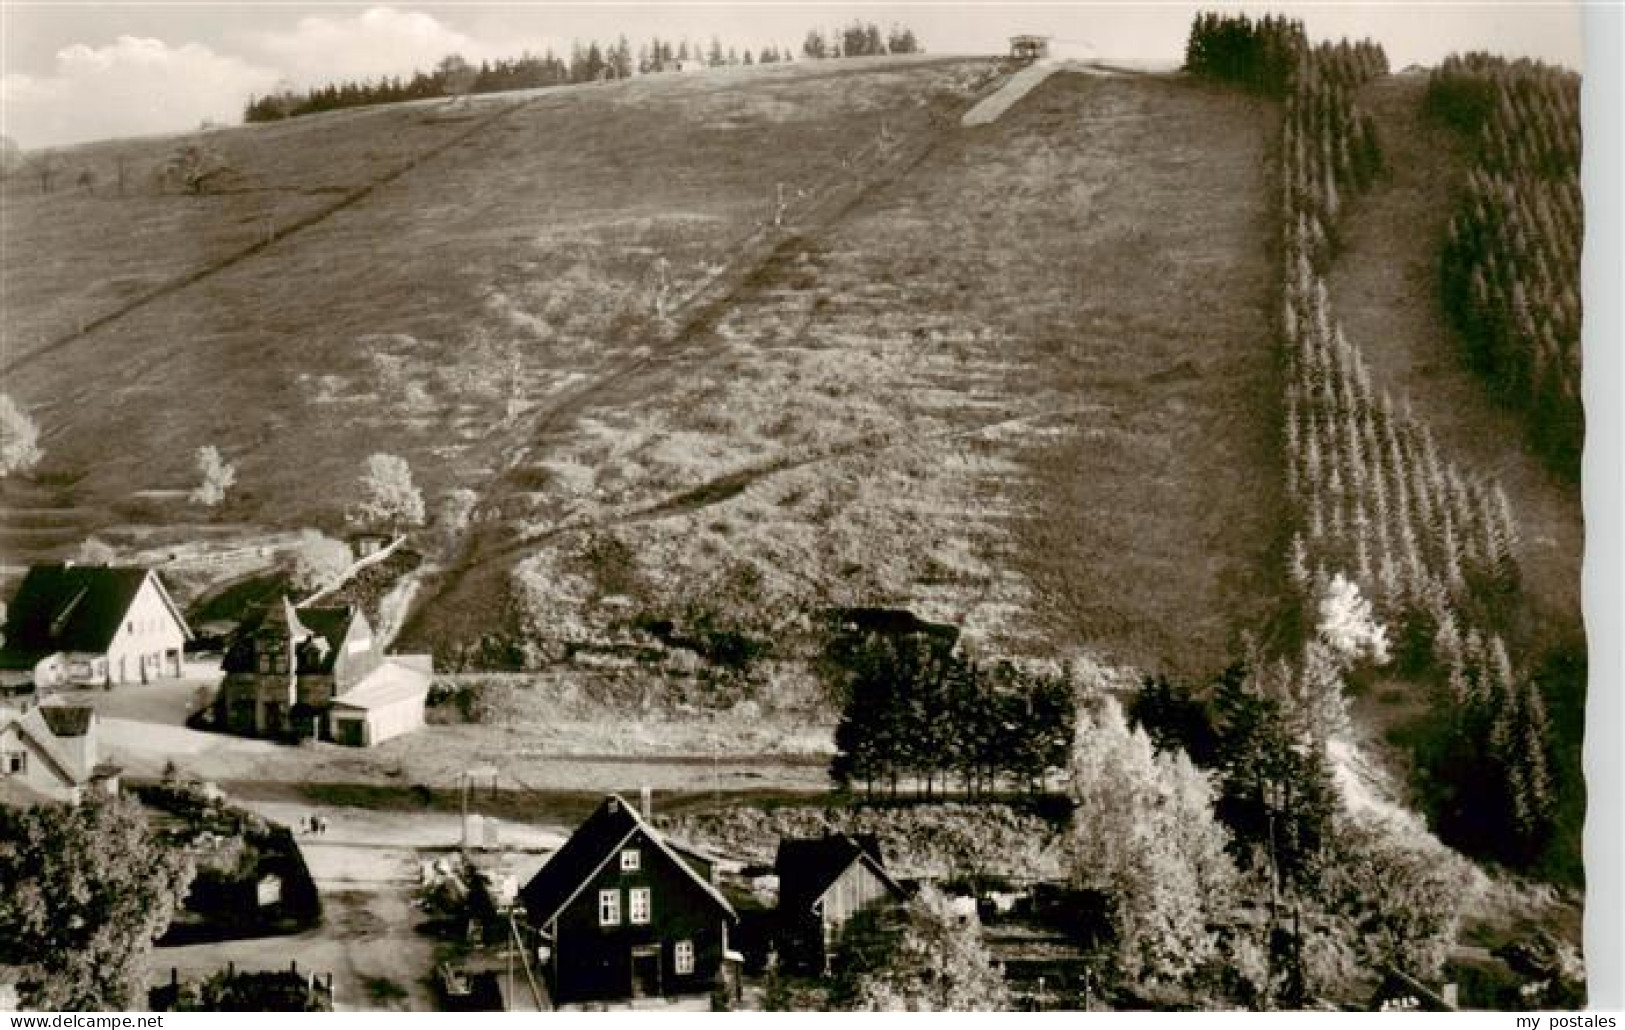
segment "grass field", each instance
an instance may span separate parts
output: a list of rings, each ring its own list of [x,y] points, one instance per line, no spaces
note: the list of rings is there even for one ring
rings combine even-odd
[[[241,173],[225,196],[106,196],[114,161],[157,163],[173,140],[86,147],[68,159],[97,165],[98,193],[41,195],[26,179],[6,184],[7,276],[7,385],[42,422],[47,457],[35,484],[6,483],[6,546],[22,559],[65,553],[82,537],[193,536],[212,526],[336,526],[364,456],[378,450],[407,455],[428,496],[468,486],[481,496],[469,538],[427,580],[401,646],[441,647],[495,630],[596,633],[605,592],[581,581],[579,553],[590,533],[613,532],[633,549],[643,602],[662,609],[718,590],[717,576],[755,569],[759,603],[790,618],[824,604],[899,604],[960,625],[985,649],[1206,674],[1276,605],[1272,357],[1263,337],[1269,281],[1263,162],[1270,115],[1264,104],[1171,76],[1057,74],[990,126],[957,127],[986,77],[982,61],[842,62],[352,112],[210,135]],[[186,505],[194,449],[207,443],[238,465],[238,487],[216,513]],[[95,324],[144,290],[200,273],[196,281]],[[515,596],[509,573],[520,562],[537,588]],[[786,225],[769,230],[783,183]],[[78,290],[50,291],[72,266]],[[662,280],[671,318],[654,313]],[[60,268],[26,259],[45,250]]]
[[[37,183],[19,177],[5,183],[6,390],[33,412],[43,431],[48,498],[26,497],[16,506],[76,513],[73,532],[112,535],[150,523],[181,528],[204,522],[333,526],[366,454],[379,449],[407,455],[428,491],[484,482],[528,428],[526,417],[563,387],[599,372],[656,341],[649,318],[661,261],[675,299],[707,280],[772,212],[782,182],[793,204],[808,204],[842,181],[849,156],[883,131],[902,133],[932,117],[935,99],[968,87],[984,62],[844,62],[837,74],[801,66],[487,98],[470,103],[392,106],[219,132],[206,138],[239,168],[238,191],[219,196],[69,194],[39,195]],[[194,450],[209,443],[238,465],[238,487],[217,512],[189,509],[181,493],[192,483]],[[69,336],[148,288],[218,269],[79,337]],[[149,172],[176,143],[144,140],[116,147]],[[66,539],[8,536],[20,558],[67,547]],[[113,162],[110,145],[68,152],[68,164]],[[263,239],[268,212],[283,237],[237,260]],[[298,219],[331,209],[333,213],[291,233]]]
[[[712,592],[715,567],[746,562],[762,574],[762,606],[798,610],[824,604],[899,604],[966,627],[971,639],[1000,652],[1088,655],[1100,660],[1206,671],[1225,656],[1235,633],[1270,607],[1275,455],[1266,400],[1275,390],[1269,345],[1261,337],[1269,279],[1260,175],[1267,116],[1261,104],[1172,78],[1056,75],[995,125],[948,134],[905,174],[878,183],[835,223],[788,239],[686,353],[644,371],[549,429],[529,494],[517,501],[538,543],[502,554],[526,559],[537,626],[592,633],[594,592],[576,568],[589,534],[611,530],[631,546],[647,598],[664,606]],[[416,631],[432,641],[498,588],[505,564],[464,574]]]

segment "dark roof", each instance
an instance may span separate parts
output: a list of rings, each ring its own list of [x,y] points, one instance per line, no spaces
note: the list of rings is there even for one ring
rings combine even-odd
[[[39,711],[55,737],[62,738],[82,736],[86,734],[94,715],[94,709],[89,706],[46,704],[39,706]]]
[[[303,674],[324,674],[332,671],[347,633],[360,612],[352,606],[296,608],[285,596],[275,602],[249,609],[223,661],[225,672],[255,672],[255,653],[252,640],[257,634],[270,633],[291,640],[297,646],[308,641],[308,645],[300,648],[298,673]]]
[[[91,565],[39,565],[29,569],[10,606],[5,634],[7,651],[43,656],[58,651],[97,652],[107,650],[143,584],[152,576],[169,611],[189,637],[185,622],[155,574],[144,568]]]
[[[640,830],[648,841],[659,848],[710,897],[729,919],[737,918],[726,898],[706,879],[700,875],[667,844],[656,830],[645,822],[635,808],[617,795],[610,794],[520,892],[532,925],[540,927],[552,920],[628,837]]]
[[[781,839],[774,867],[779,877],[779,906],[781,910],[803,912],[811,908],[855,861],[863,861],[898,897],[903,894],[902,888],[885,870],[876,838],[872,835],[852,835],[836,833],[817,838],[795,838]]]
[[[875,607],[838,607],[825,610],[826,617],[837,631],[841,632],[895,636],[922,635],[936,639],[951,647],[957,642],[960,630],[956,626],[923,620],[907,609]]]

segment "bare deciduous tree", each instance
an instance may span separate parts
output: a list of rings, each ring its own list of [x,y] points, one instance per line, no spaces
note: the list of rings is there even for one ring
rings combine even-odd
[[[342,541],[328,537],[314,530],[305,530],[299,545],[293,550],[285,566],[291,582],[296,590],[307,593],[325,589],[335,584],[352,562],[350,548]]]
[[[201,484],[190,493],[190,501],[210,507],[216,506],[223,501],[227,490],[235,483],[236,468],[223,460],[217,448],[211,445],[199,448],[196,463],[202,478]]]
[[[219,182],[235,170],[228,159],[217,150],[199,143],[185,143],[170,154],[159,168],[159,176],[162,183],[179,186],[187,192],[196,195],[202,195],[218,187]]]
[[[39,433],[37,426],[9,395],[0,394],[0,478],[15,472],[23,471],[35,465],[43,455],[38,445]]]

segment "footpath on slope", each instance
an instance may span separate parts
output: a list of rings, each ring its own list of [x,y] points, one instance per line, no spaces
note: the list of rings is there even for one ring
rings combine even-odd
[[[961,117],[961,127],[976,127],[994,122],[1056,72],[1072,72],[1107,77],[1129,74],[1144,74],[1148,71],[1120,65],[1116,66],[1095,61],[1064,60],[1052,58],[1045,58],[1034,62],[1008,78],[1001,88],[984,98]]]
[[[1061,62],[1046,58],[1034,62],[1010,77],[999,90],[981,100],[961,117],[962,127],[973,127],[992,123],[1054,73],[1062,68]]]

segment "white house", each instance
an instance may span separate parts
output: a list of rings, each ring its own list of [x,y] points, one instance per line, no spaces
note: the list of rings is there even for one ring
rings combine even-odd
[[[386,656],[382,664],[352,689],[334,698],[329,714],[331,735],[336,742],[360,746],[370,746],[413,731],[424,726],[427,694],[432,675],[431,658],[425,655]]]
[[[154,571],[143,568],[66,564],[35,566],[29,570],[10,605],[0,655],[0,684],[12,686],[27,682],[39,687],[140,683],[182,675],[184,643],[192,637],[183,616]]]
[[[100,761],[96,714],[89,706],[45,703],[23,710],[0,707],[0,801],[31,802],[41,800],[77,801],[88,788],[117,792],[118,771]]]

